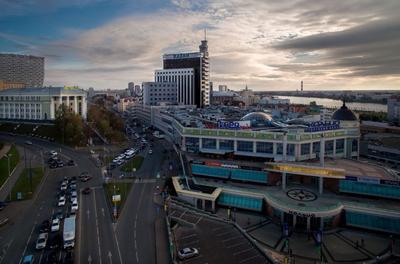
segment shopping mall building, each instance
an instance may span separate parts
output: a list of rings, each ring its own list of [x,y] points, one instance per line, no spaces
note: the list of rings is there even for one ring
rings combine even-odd
[[[333,114],[332,120],[322,122],[284,123],[273,120],[270,115],[260,112],[246,114],[238,121],[232,121],[231,116],[225,114],[200,112],[196,109],[190,109],[183,107],[154,107],[137,109],[136,114],[137,118],[160,130],[184,152],[188,161],[187,172],[188,177],[175,177],[172,182],[179,197],[202,209],[213,211],[218,207],[238,208],[260,212],[268,215],[274,220],[292,228],[303,230],[324,230],[340,226],[350,226],[384,232],[400,234],[400,180],[396,172],[359,160],[359,121],[353,112],[344,105]]]

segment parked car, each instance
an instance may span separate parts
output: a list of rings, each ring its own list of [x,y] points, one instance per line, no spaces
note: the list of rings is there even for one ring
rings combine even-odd
[[[90,194],[91,192],[91,188],[88,187],[86,188],[81,192],[84,194]]]
[[[66,182],[62,182],[60,189],[61,191],[65,191],[67,188],[67,183]]]
[[[58,257],[58,251],[54,250],[52,251],[48,254],[46,259],[45,262],[47,264],[56,264],[60,263]]]
[[[151,154],[153,153],[152,149],[149,149],[148,154],[152,155]]]
[[[48,220],[44,220],[41,224],[39,230],[40,228],[40,232],[43,233],[49,232],[50,228],[50,221]]]
[[[57,233],[58,234],[55,234],[49,237],[48,242],[48,247],[51,249],[55,249],[61,247],[63,241],[61,235]]]
[[[80,178],[84,177],[89,175],[89,173],[87,172],[82,172],[79,177]]]
[[[36,247],[35,247],[37,250],[44,249],[46,246],[48,238],[48,233],[40,233],[36,242]]]
[[[77,199],[73,201],[71,205],[71,212],[76,212],[78,209],[78,203]]]
[[[32,145],[32,142],[30,141],[25,141],[25,144],[30,145]]]
[[[58,154],[56,151],[52,150],[51,152],[50,150],[50,155],[53,156],[57,156]]]
[[[57,167],[63,167],[64,165],[63,161],[59,160],[57,160],[56,165],[57,163]]]
[[[56,218],[52,220],[51,231],[51,232],[55,232],[59,231],[60,227],[60,219]]]
[[[75,164],[74,160],[69,160],[67,163],[68,166],[74,166]]]
[[[183,260],[194,257],[199,255],[199,253],[197,249],[195,248],[185,248],[178,251],[178,255],[179,259]]]
[[[53,219],[57,219],[55,218],[62,220],[64,218],[64,214],[62,210],[61,209],[59,210],[53,214]]]

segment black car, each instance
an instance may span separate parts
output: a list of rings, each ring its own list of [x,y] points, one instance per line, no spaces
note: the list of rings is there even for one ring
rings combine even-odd
[[[63,161],[59,160],[57,160],[56,164],[57,162],[57,167],[63,167],[64,165]]]
[[[59,260],[59,255],[60,255],[58,251],[54,250],[49,252],[46,258],[46,262],[45,263],[53,264],[57,264],[60,263]]]
[[[69,160],[67,164],[69,166],[74,166],[75,164],[74,160]]]
[[[82,172],[79,177],[80,178],[82,178],[89,175],[89,173],[87,172]]]
[[[62,238],[60,234],[58,233],[55,234],[49,237],[48,244],[48,246],[50,249],[54,249],[59,248],[62,246]]]
[[[64,218],[64,214],[62,210],[59,210],[53,214],[53,219],[57,218],[61,220]]]
[[[41,223],[40,227],[40,231],[41,233],[48,232],[49,232],[50,228],[50,222],[49,220],[45,220]]]
[[[90,194],[91,192],[91,188],[88,187],[86,188],[81,192],[84,194]]]

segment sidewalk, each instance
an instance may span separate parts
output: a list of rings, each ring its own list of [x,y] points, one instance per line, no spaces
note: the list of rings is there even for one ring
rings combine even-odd
[[[0,150],[0,159],[4,157],[8,152],[11,148],[11,145],[9,144],[4,144],[3,148]]]
[[[169,252],[168,243],[168,237],[166,224],[165,219],[165,213],[162,207],[163,202],[161,196],[158,195],[154,197],[154,203],[161,207],[160,208],[159,212],[158,210],[158,214],[156,217],[154,226],[155,226],[156,251],[156,263],[159,264],[167,264],[171,263]]]

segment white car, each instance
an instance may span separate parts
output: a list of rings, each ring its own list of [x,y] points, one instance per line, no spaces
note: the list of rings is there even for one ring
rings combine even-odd
[[[71,200],[70,198],[71,203],[75,200],[77,200],[77,192],[75,191],[73,191],[71,195]]]
[[[78,203],[77,199],[73,201],[71,207],[71,212],[76,212],[78,209]]]
[[[120,160],[116,163],[119,165],[123,164],[125,162],[122,160]]]
[[[195,248],[185,248],[178,251],[178,256],[180,260],[182,260],[197,256],[199,255],[199,251]]]
[[[46,246],[48,238],[48,233],[41,233],[41,235],[40,233],[36,242],[36,248],[37,250],[44,249]]]
[[[50,150],[50,155],[53,156],[57,156],[58,154],[56,151],[52,150],[51,152]]]
[[[60,197],[58,202],[58,206],[60,206],[58,207],[65,206],[66,200],[64,195],[63,195],[61,196]]]
[[[67,183],[63,182],[61,185],[60,189],[62,190],[60,191],[65,191],[67,188]]]
[[[152,149],[149,149],[148,154],[152,155],[151,154],[153,153]]]
[[[60,227],[60,220],[57,218],[56,218],[52,220],[51,228],[51,232],[55,232],[59,231]]]

